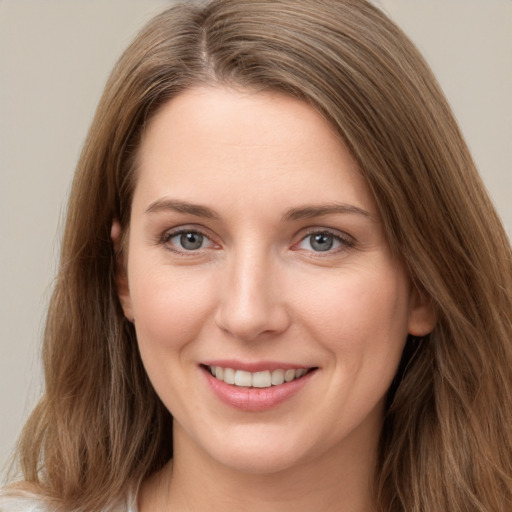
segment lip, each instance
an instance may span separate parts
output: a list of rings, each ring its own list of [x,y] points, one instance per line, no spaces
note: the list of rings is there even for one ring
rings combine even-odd
[[[261,412],[269,410],[289,400],[301,391],[307,384],[316,372],[316,368],[296,380],[267,388],[242,387],[228,384],[215,378],[211,374],[203,365],[201,369],[204,376],[210,389],[217,398],[225,404],[241,411],[250,412]],[[280,363],[262,363],[246,364],[242,365],[224,361],[216,361],[203,364],[210,366],[219,366],[239,369],[252,372],[275,369],[283,369],[304,368],[304,365],[284,365]]]

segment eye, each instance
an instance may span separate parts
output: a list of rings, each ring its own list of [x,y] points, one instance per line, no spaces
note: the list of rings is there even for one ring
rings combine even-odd
[[[353,246],[354,242],[348,235],[344,236],[340,234],[335,234],[329,231],[315,231],[302,238],[296,246],[297,249],[318,252],[336,252]]]
[[[210,247],[214,245],[212,241],[207,236],[200,232],[195,230],[180,230],[178,231],[168,232],[163,237],[162,242],[167,245],[173,250],[180,252],[189,252],[198,251]]]
[[[312,249],[320,252],[327,251],[333,248],[333,247],[337,241],[332,234],[328,233],[317,233],[309,235],[305,239]]]

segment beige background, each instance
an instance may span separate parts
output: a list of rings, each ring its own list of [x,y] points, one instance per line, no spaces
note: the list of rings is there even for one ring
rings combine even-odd
[[[24,420],[40,392],[39,346],[45,309],[56,264],[62,216],[75,162],[106,78],[116,58],[146,20],[171,2],[160,0],[0,0],[0,467],[6,460]],[[434,69],[454,109],[479,167],[508,231],[512,231],[512,0],[378,0],[379,4],[401,25],[417,44]]]

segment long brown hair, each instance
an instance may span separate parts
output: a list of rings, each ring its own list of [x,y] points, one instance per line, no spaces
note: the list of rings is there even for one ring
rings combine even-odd
[[[189,2],[170,8],[150,22],[120,59],[107,84],[78,164],[69,204],[58,278],[49,310],[44,343],[46,392],[27,423],[21,438],[18,457],[25,481],[34,485],[38,493],[64,510],[99,511],[121,495],[130,483],[138,482],[162,467],[172,455],[171,417],[153,390],[142,366],[132,325],[124,318],[116,295],[115,274],[116,257],[110,238],[112,220],[118,218],[126,231],[135,181],[135,157],[144,128],[162,104],[193,85],[223,85],[284,92],[310,103],[328,119],[351,150],[374,193],[392,249],[405,266],[413,282],[434,305],[438,319],[436,329],[423,339],[410,338],[389,396],[375,481],[376,499],[382,512],[510,512],[512,506],[512,257],[510,245],[480,179],[451,112],[429,68],[407,37],[375,7],[363,0],[215,0],[202,6]]]

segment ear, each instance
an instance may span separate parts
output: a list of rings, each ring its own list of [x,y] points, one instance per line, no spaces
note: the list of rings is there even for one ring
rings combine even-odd
[[[125,316],[130,322],[134,322],[134,318],[133,314],[128,282],[126,267],[126,260],[125,255],[122,254],[121,239],[121,227],[118,220],[114,218],[111,229],[111,239],[113,243],[116,258],[115,265],[115,281],[117,294],[119,299]]]
[[[432,299],[424,292],[420,291],[414,284],[411,293],[411,302],[408,329],[409,334],[419,337],[429,334],[434,328],[437,322],[437,317]]]

